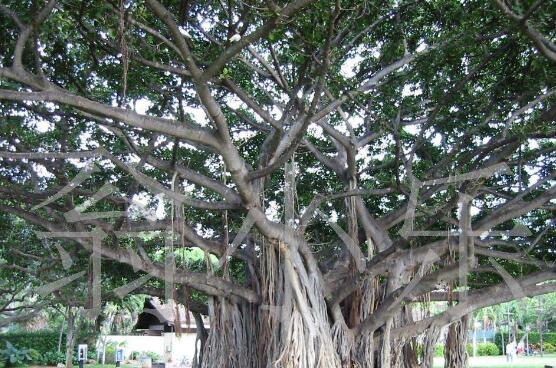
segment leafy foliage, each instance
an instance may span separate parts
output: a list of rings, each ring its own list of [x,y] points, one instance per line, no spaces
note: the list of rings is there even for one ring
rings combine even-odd
[[[24,364],[32,361],[34,356],[36,357],[36,353],[33,349],[23,348],[17,348],[8,341],[5,341],[5,349],[0,349],[0,358],[4,363],[7,368],[16,366]]]
[[[143,284],[132,292],[165,296],[164,281],[176,280],[175,297],[205,313],[207,297],[211,298],[211,313],[237,313],[231,329],[223,315],[221,329],[211,329],[211,338],[227,340],[227,335],[269,338],[276,358],[298,343],[280,328],[304,332],[294,324],[274,320],[254,305],[282,305],[281,295],[295,295],[285,315],[317,323],[316,341],[295,348],[323,346],[332,362],[337,359],[333,338],[341,339],[346,328],[364,335],[386,333],[390,310],[398,311],[434,291],[448,295],[468,288],[471,299],[429,318],[449,324],[474,308],[512,299],[507,274],[520,279],[527,292],[539,294],[554,290],[556,285],[541,281],[554,280],[554,212],[556,157],[556,68],[526,33],[529,25],[551,38],[556,8],[528,0],[512,3],[510,11],[529,16],[516,22],[501,13],[495,3],[482,1],[301,1],[239,2],[155,0],[94,3],[61,1],[41,7],[35,0],[6,0],[0,18],[0,119],[0,151],[0,210],[11,225],[0,225],[2,276],[14,274],[16,296],[35,293],[36,287],[84,270],[88,275],[47,297],[86,306],[92,302],[91,241],[81,234],[103,231],[101,295],[116,300],[122,288],[139,279]],[[399,339],[417,336],[434,323],[407,322],[407,326],[394,326]],[[246,334],[246,321],[277,323],[270,332]],[[80,233],[73,239],[39,239],[36,230]],[[78,185],[67,184],[92,163],[99,170]],[[435,232],[422,237],[404,232],[410,220],[415,229]],[[473,174],[494,167],[505,169],[476,179]],[[472,271],[463,278],[454,271],[465,263]],[[515,227],[528,228],[529,234],[506,235]],[[416,201],[412,196],[413,184],[424,183]],[[345,361],[360,353],[347,349],[340,353]],[[164,264],[176,261],[175,272],[164,273]],[[101,188],[110,188],[110,195],[94,197]],[[85,210],[83,217],[71,218],[77,207]],[[431,252],[439,256],[429,265],[424,260]],[[392,293],[417,285],[399,298]],[[473,197],[469,206],[460,205],[461,199]],[[246,220],[253,220],[253,226],[244,234]],[[285,177],[292,173],[296,181],[286,184]],[[406,216],[415,204],[415,219]],[[236,359],[246,359],[239,346]]]
[[[0,334],[0,344],[7,344],[8,342],[13,346],[20,349],[24,349],[26,347],[31,347],[38,352],[41,356],[50,352],[55,352],[57,348],[59,332],[51,331],[38,331],[36,332],[24,332],[16,333]],[[62,341],[65,342],[65,334]]]
[[[495,343],[492,343],[489,342],[485,343],[478,343],[477,346],[477,355],[480,356],[496,356],[500,354],[501,352]]]
[[[37,358],[36,362],[41,365],[51,366],[55,366],[60,363],[65,363],[66,356],[63,352],[53,351],[48,351],[46,352],[38,355],[38,360]]]

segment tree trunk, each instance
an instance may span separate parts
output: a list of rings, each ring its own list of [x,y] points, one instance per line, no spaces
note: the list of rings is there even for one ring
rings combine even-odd
[[[404,345],[402,350],[403,356],[403,368],[416,368],[420,367],[418,362],[417,351],[417,342],[415,338],[413,338]]]
[[[74,309],[69,306],[67,316],[67,325],[66,348],[66,368],[72,368],[73,353],[74,347],[74,339],[75,321],[76,313],[72,310]]]
[[[203,355],[202,368],[220,367],[224,368],[247,367],[304,368],[325,367],[330,368],[341,367],[338,355],[333,343],[331,325],[329,320],[322,286],[316,275],[307,268],[299,251],[292,247],[286,247],[283,243],[268,240],[271,244],[261,258],[261,278],[256,281],[263,297],[262,303],[258,305],[234,301],[227,298],[209,298],[209,310],[211,326]]]
[[[449,328],[444,351],[445,362],[444,367],[447,368],[466,368],[468,365],[468,356],[466,351],[468,328],[468,316],[464,316],[461,320],[450,325]]]
[[[58,338],[57,352],[61,352],[62,341],[64,328],[65,327],[64,325],[65,321],[63,320],[62,320],[60,328],[60,330]],[[69,307],[67,307],[66,310],[66,316],[69,312]]]
[[[208,334],[204,326],[204,322],[200,313],[193,313],[195,319],[197,336],[196,338],[194,355],[193,359],[192,368],[199,368],[202,366],[203,358],[203,354],[206,343],[208,336]],[[199,347],[196,345],[199,341]]]
[[[419,368],[416,339],[396,338],[391,332],[414,320],[410,304],[397,304],[392,311],[382,310],[385,322],[372,327],[375,329],[355,335],[354,327],[373,316],[381,302],[386,298],[401,290],[412,275],[403,262],[395,262],[390,271],[387,283],[382,282],[378,277],[370,278],[341,303],[329,305],[325,296],[326,285],[304,240],[296,237],[295,231],[294,210],[295,167],[288,166],[284,185],[286,226],[291,226],[280,239],[263,237],[259,241],[260,256],[247,267],[246,286],[258,292],[261,298],[260,304],[252,304],[229,297],[209,297],[210,330],[200,359],[196,357],[195,367],[208,368],[237,368]],[[353,201],[346,201],[348,225],[348,233],[343,233],[346,245],[345,253],[355,278],[364,258],[350,242],[358,243],[357,220]],[[369,260],[375,251],[370,241]],[[435,351],[433,344],[428,351]]]
[[[107,343],[107,339],[105,335],[102,340],[102,346],[101,361],[103,365],[105,364],[106,352]]]
[[[433,363],[435,352],[435,347],[437,343],[441,330],[442,329],[435,324],[433,324],[428,330],[424,339],[423,346],[423,355],[421,365],[421,367],[426,368],[433,368]]]

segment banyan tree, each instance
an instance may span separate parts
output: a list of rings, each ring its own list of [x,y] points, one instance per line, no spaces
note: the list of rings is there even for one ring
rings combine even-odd
[[[80,278],[86,283],[91,317],[103,298],[141,292],[178,301],[195,313],[210,316],[210,329],[200,334],[202,345],[194,363],[203,367],[431,367],[435,344],[444,329],[448,367],[466,366],[467,316],[476,309],[514,299],[556,291],[554,259],[556,96],[555,2],[551,0],[440,1],[308,0],[2,0],[0,9],[0,212],[25,222],[41,244],[55,244],[56,252],[24,252],[37,262],[54,257],[62,266],[47,286],[54,289]],[[204,262],[192,264],[183,256],[190,249],[202,249]],[[73,264],[68,257],[88,259]],[[117,288],[108,291],[106,279]],[[440,300],[443,308],[429,308]]]

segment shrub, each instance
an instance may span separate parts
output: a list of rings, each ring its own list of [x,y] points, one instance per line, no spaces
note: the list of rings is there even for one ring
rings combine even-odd
[[[0,335],[0,346],[4,345],[8,340],[16,349],[21,349],[27,347],[32,347],[31,354],[32,361],[40,365],[55,365],[58,363],[65,363],[65,333],[62,337],[62,352],[57,352],[58,346],[59,332],[54,331],[44,330],[42,331],[10,333]],[[76,338],[76,342],[73,356],[73,360],[77,365],[77,347],[78,343],[87,343],[89,347],[88,352],[89,357],[94,357],[96,353],[94,344],[90,344],[94,335],[88,334],[79,334]]]
[[[543,351],[546,353],[555,353],[556,351],[556,346],[548,342],[547,343],[543,343]]]
[[[65,354],[62,352],[54,351],[50,351],[40,355],[36,361],[38,364],[43,365],[55,366],[59,363],[65,363]]]
[[[44,354],[48,352],[57,350],[59,334],[58,332],[50,331],[38,331],[36,332],[31,332],[11,333],[0,335],[0,344],[4,345],[7,340],[15,347],[18,348],[30,347],[39,352],[40,355]],[[62,344],[65,344],[65,336],[63,336]]]
[[[434,352],[435,357],[443,357],[444,355],[444,345],[440,344],[437,344],[435,347],[435,354]]]
[[[549,332],[547,333],[543,333],[543,342],[556,346],[556,332]],[[540,336],[538,332],[533,331],[529,333],[529,344],[531,345],[540,343]],[[501,353],[503,351],[502,346],[502,341],[500,333],[496,333],[495,338],[495,342],[498,348]],[[504,332],[504,344],[508,344],[508,334]],[[518,332],[517,341],[519,341],[524,334]]]
[[[106,347],[105,354],[105,364],[115,364],[116,352],[116,344],[109,342]]]
[[[137,351],[132,351],[130,354],[130,359],[133,360],[139,360],[141,353]]]
[[[496,356],[500,354],[500,352],[497,346],[493,343],[488,342],[486,343],[478,343],[477,346],[477,356]],[[473,356],[473,345],[471,344],[467,344],[466,349],[467,352],[469,356]]]
[[[492,343],[488,342],[490,343],[479,343],[477,347],[477,355],[480,356],[496,356],[500,354],[500,352],[496,344]]]
[[[21,365],[25,363],[33,361],[33,355],[37,354],[32,349],[22,348],[17,348],[12,344],[6,340],[4,349],[0,349],[0,358],[4,363],[6,367],[11,367]]]
[[[156,362],[161,360],[161,356],[155,352],[145,352],[144,354],[149,357],[150,357],[153,362]]]
[[[9,341],[14,347],[19,348],[29,347],[37,351],[39,355],[43,355],[49,352],[57,352],[58,347],[59,331],[41,330],[43,331],[9,333],[0,335],[0,346],[4,346],[6,341]],[[87,343],[89,347],[89,356],[94,356],[95,352],[94,339],[94,334],[84,333],[79,333],[75,338],[76,346],[80,343]],[[62,350],[65,351],[66,336],[63,333],[62,340]]]
[[[466,347],[466,351],[468,356],[473,356],[473,349],[472,344],[467,344]]]

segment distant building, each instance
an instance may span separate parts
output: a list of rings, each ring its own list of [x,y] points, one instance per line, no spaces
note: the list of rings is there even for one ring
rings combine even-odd
[[[154,297],[145,299],[143,312],[138,317],[134,330],[146,335],[156,335],[160,336],[163,333],[169,333],[173,332],[178,334],[183,333],[196,333],[196,325],[194,317],[191,312],[186,312],[185,307],[179,304],[173,303],[162,304],[159,299]],[[203,321],[206,329],[210,328],[206,317]]]
[[[107,337],[109,341],[122,345],[125,349],[124,354],[127,359],[134,353],[144,353],[151,352],[161,356],[160,361],[153,362],[153,366],[163,366],[167,367],[188,366],[180,363],[192,361],[195,351],[196,343],[198,350],[200,345],[197,341],[196,325],[194,317],[190,312],[186,311],[184,306],[174,303],[162,304],[158,298],[145,298],[143,311],[138,317],[132,336],[112,335]],[[203,317],[204,327],[208,330],[209,326],[208,319]]]

